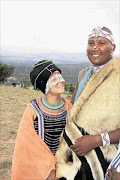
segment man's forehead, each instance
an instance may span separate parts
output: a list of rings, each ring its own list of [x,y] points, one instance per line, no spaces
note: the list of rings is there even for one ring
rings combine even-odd
[[[107,39],[103,37],[99,36],[98,36],[97,41],[102,41],[109,42],[112,43]],[[96,37],[93,37],[89,39],[88,42],[91,41],[96,41]]]

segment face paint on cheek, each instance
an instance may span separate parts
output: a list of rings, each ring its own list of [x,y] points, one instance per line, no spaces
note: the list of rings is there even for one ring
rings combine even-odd
[[[52,86],[56,86],[57,85],[59,81],[58,80],[57,73],[55,76],[54,74],[51,78],[51,82]]]
[[[58,74],[59,81],[66,83],[65,82],[65,81],[61,74]]]
[[[58,81],[57,74],[54,75],[53,73],[48,80],[46,86],[46,93],[44,94],[47,94],[49,92],[50,88],[57,85],[58,83]]]

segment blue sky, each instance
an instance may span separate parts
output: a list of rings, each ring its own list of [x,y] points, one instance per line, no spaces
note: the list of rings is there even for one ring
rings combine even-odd
[[[105,26],[111,29],[113,33],[115,41],[116,47],[115,54],[120,55],[120,1],[118,0],[102,1],[104,0],[96,1],[98,0],[90,1],[83,1],[79,0],[73,1],[65,0],[57,1],[42,1],[38,0],[36,1],[30,0],[22,1],[2,0],[1,3],[1,46],[2,52],[10,51],[31,53],[42,52],[86,52],[87,43],[88,35],[93,28],[97,26]]]

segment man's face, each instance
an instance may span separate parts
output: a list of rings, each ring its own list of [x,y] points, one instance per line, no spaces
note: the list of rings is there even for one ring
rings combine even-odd
[[[93,64],[96,66],[98,66],[103,65],[109,61],[112,57],[111,53],[114,51],[115,47],[115,45],[113,44],[107,39],[103,37],[101,37],[99,36],[95,42],[95,37],[94,37],[88,40],[90,41],[88,41],[87,54],[89,59],[92,63]]]

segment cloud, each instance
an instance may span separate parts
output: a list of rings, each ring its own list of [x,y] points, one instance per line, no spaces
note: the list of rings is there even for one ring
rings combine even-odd
[[[118,38],[120,40],[119,25],[119,1],[58,1],[34,1],[29,0],[27,1],[1,1],[1,47],[4,48],[14,49],[15,47],[16,51],[22,50],[29,51],[37,49],[39,50],[44,49],[49,49],[58,51],[73,52],[86,51],[87,41],[87,37],[90,31],[96,26],[106,26],[112,30],[115,35],[115,39],[118,46],[119,46]],[[112,8],[112,13],[110,12]],[[118,47],[116,51],[118,52]]]

